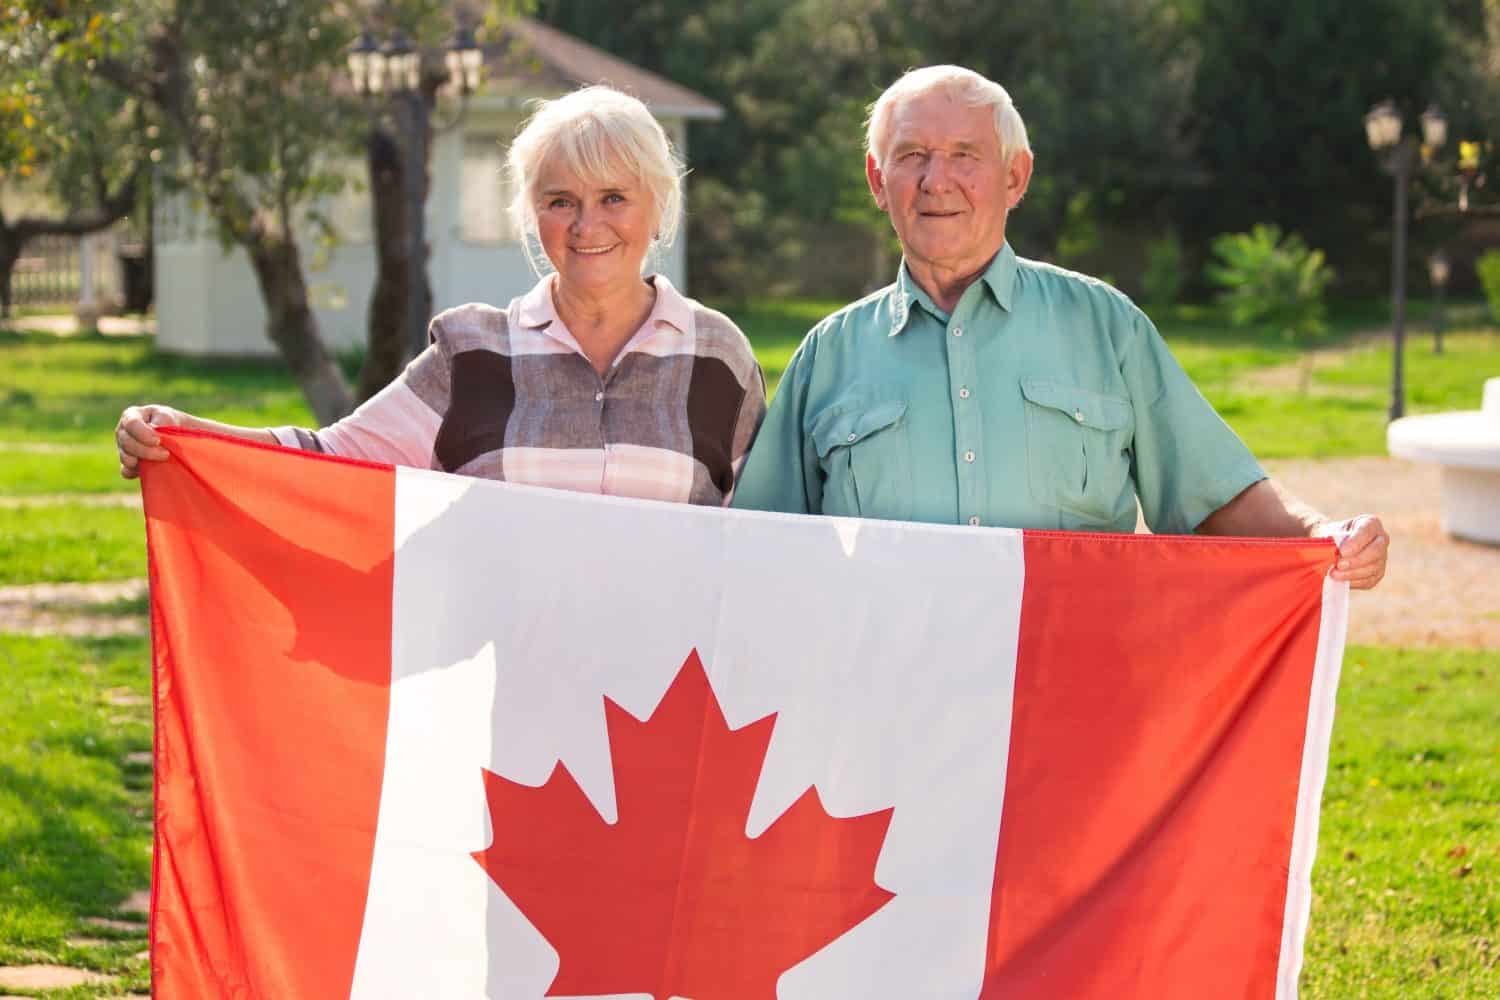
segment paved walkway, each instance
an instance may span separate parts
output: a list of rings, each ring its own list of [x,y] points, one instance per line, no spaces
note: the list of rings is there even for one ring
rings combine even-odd
[[[15,316],[0,322],[0,328],[7,329],[49,333],[59,336],[72,336],[82,332],[91,332],[96,328],[91,325],[86,329],[73,314],[45,314],[43,315]],[[141,336],[155,333],[155,316],[133,316],[100,316],[97,321],[97,332],[105,336]]]
[[[1330,460],[1286,460],[1265,462],[1269,472],[1293,493],[1328,514],[1343,516],[1358,513],[1379,513],[1392,539],[1387,578],[1373,591],[1355,593],[1351,603],[1350,639],[1351,643],[1419,647],[1448,646],[1500,650],[1500,547],[1457,541],[1442,533],[1439,516],[1440,474],[1436,465],[1374,457]]]

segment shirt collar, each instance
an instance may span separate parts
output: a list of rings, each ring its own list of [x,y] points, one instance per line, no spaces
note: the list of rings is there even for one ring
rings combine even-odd
[[[945,315],[911,275],[903,257],[891,301],[891,337],[900,334],[908,323],[914,306],[919,305],[935,317],[941,317]],[[1017,269],[1017,257],[1007,241],[978,279],[989,289],[996,303],[1008,312],[1011,310]]]
[[[666,326],[680,333],[690,333],[693,328],[691,303],[663,274],[652,274],[645,279],[656,289],[656,302],[641,329],[646,332]],[[558,277],[553,273],[540,280],[519,300],[516,314],[519,323],[527,328],[542,329],[555,325],[562,327],[551,292]]]

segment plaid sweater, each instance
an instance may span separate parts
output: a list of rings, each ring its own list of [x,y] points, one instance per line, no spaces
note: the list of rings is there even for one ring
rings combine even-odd
[[[272,428],[282,445],[344,456],[578,491],[711,505],[725,504],[765,410],[763,377],[746,338],[728,318],[682,295],[658,274],[656,306],[602,378],[555,312],[549,276],[504,309],[475,303],[447,310],[431,320],[431,344],[397,379],[347,417],[324,429]]]

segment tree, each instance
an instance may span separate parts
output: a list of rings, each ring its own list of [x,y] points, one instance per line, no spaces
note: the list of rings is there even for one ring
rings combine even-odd
[[[1080,208],[1124,218],[1152,217],[1189,172],[1188,148],[1182,138],[1189,64],[1168,0],[1063,0],[1009,4],[1001,14],[989,0],[796,0],[790,2],[650,0],[613,19],[590,18],[585,0],[542,0],[540,16],[613,52],[697,89],[726,106],[725,121],[695,126],[690,206],[695,274],[709,276],[719,291],[774,287],[775,277],[799,270],[799,236],[836,223],[868,233],[872,274],[887,282],[893,270],[889,224],[871,202],[863,172],[864,111],[885,87],[910,66],[956,62],[1006,85],[1025,117],[1040,164],[1024,209],[1012,216],[1012,231],[1031,255],[1049,255]],[[760,273],[726,274],[749,260]]]
[[[79,236],[110,227],[138,206],[149,162],[141,104],[114,88],[90,86],[85,69],[46,45],[47,33],[23,10],[0,31],[0,45],[10,48],[10,57],[0,65],[0,183],[24,186],[49,195],[63,208],[59,213],[24,214],[8,219],[0,209],[0,315],[11,314],[13,269],[28,242],[41,235]],[[98,31],[98,21],[84,29]]]
[[[1182,219],[1201,243],[1216,232],[1245,229],[1258,222],[1274,222],[1302,233],[1311,244],[1326,248],[1341,273],[1378,288],[1385,281],[1381,254],[1367,251],[1372,234],[1385,235],[1391,202],[1389,183],[1364,140],[1362,118],[1372,105],[1390,96],[1399,100],[1411,123],[1428,102],[1440,102],[1453,120],[1455,135],[1472,135],[1493,108],[1493,87],[1479,70],[1480,45],[1463,40],[1483,31],[1484,9],[1469,0],[1451,0],[1444,4],[1414,4],[1406,0],[1328,0],[1315,4],[1268,4],[1247,0],[1194,0],[1181,6],[1198,54],[1192,86],[1190,127],[1204,183],[1182,200]],[[1359,260],[1368,258],[1375,266],[1360,270]]]
[[[150,124],[150,157],[165,193],[184,193],[205,209],[225,246],[245,250],[268,314],[267,330],[319,421],[329,423],[351,410],[356,397],[322,339],[309,298],[300,234],[335,239],[331,224],[318,210],[319,203],[345,185],[341,163],[366,150],[376,202],[376,231],[388,237],[376,246],[380,259],[369,355],[385,373],[403,361],[406,325],[380,322],[387,315],[406,315],[408,298],[421,292],[401,277],[400,254],[412,252],[402,239],[405,209],[382,195],[409,182],[411,168],[390,157],[392,137],[371,121],[341,80],[346,51],[364,10],[341,0],[282,0],[251,4],[223,4],[213,0],[14,0],[18,14],[4,29],[12,37],[20,25],[33,34],[31,53],[78,69],[85,93],[123,95]],[[445,7],[440,0],[402,0],[380,5],[383,16],[427,39]],[[429,103],[442,76],[425,74],[421,98]],[[49,85],[28,62],[31,89]],[[373,375],[361,381],[367,391],[384,382]],[[426,159],[420,159],[421,191],[426,194]],[[403,345],[393,352],[390,336]]]

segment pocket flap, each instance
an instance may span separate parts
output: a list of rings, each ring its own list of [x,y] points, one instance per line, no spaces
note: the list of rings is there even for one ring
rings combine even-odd
[[[1032,376],[1021,379],[1022,395],[1031,403],[1061,412],[1080,425],[1102,430],[1117,430],[1128,426],[1131,415],[1131,407],[1127,399],[1102,394],[1049,378]]]
[[[840,405],[826,410],[816,419],[811,435],[820,460],[836,447],[847,447],[897,422],[903,417],[907,407],[905,401],[892,399],[874,403],[855,403]]]

